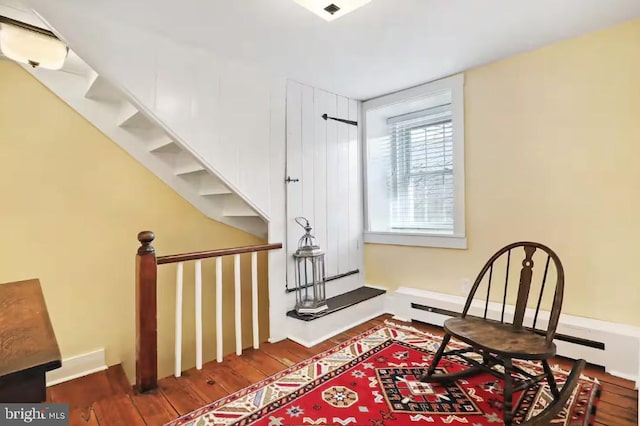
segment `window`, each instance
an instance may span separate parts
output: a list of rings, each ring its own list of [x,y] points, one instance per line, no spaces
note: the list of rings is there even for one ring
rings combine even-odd
[[[464,159],[463,76],[459,75],[368,101],[363,104],[365,118],[367,219],[365,242],[376,243],[461,248],[466,248],[464,217]]]

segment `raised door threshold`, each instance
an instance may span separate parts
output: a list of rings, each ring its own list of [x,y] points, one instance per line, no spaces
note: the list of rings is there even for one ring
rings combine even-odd
[[[316,316],[300,315],[294,310],[287,312],[287,316],[306,322],[312,321],[316,319],[325,317],[331,314],[384,294],[386,293],[386,290],[363,286],[359,288],[337,296],[327,299],[328,310]]]

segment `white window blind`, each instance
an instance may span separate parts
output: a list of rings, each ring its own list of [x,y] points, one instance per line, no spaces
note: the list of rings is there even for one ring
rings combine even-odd
[[[388,119],[389,137],[383,150],[387,151],[389,156],[388,186],[390,190],[390,224],[392,229],[399,230],[453,234],[454,228],[453,138],[451,107],[448,105]]]

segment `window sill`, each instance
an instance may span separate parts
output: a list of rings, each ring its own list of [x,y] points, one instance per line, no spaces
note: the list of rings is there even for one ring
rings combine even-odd
[[[364,232],[364,243],[410,246],[442,248],[459,249],[467,249],[467,240],[465,236],[449,236],[429,234],[425,234],[389,232]]]

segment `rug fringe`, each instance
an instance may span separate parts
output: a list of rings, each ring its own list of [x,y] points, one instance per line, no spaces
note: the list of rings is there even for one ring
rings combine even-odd
[[[414,332],[418,332],[424,334],[424,332],[422,332],[415,328],[416,327],[406,325],[398,324],[389,320],[384,319],[384,323],[385,325],[392,326],[396,328],[402,329]]]
[[[398,324],[388,320],[384,320],[384,324],[398,329],[415,333],[422,335],[427,336],[435,340],[440,341],[442,340],[442,336],[438,335],[428,332],[420,330],[412,326]]]

